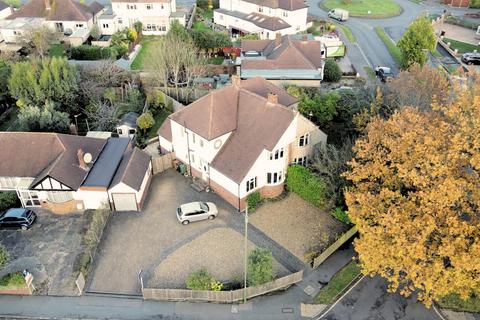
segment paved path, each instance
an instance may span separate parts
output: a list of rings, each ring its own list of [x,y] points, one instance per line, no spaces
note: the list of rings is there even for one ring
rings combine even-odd
[[[249,223],[248,226],[248,239],[257,246],[271,251],[273,256],[277,261],[291,272],[297,272],[305,268],[310,268],[289,251],[279,244],[253,225]],[[228,223],[229,227],[244,235],[244,214],[232,214],[232,218]]]

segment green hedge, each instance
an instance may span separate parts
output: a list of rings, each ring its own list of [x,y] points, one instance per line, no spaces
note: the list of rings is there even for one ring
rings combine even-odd
[[[331,211],[331,215],[338,220],[346,224],[351,224],[351,221],[349,217],[347,212],[338,207]]]
[[[8,253],[4,246],[0,244],[0,269],[4,267],[7,263],[9,258],[9,254]]]
[[[248,208],[250,212],[254,212],[262,200],[260,192],[257,191],[252,193],[247,196],[247,202]]]
[[[323,207],[325,203],[325,197],[326,187],[325,182],[313,174],[310,170],[305,167],[298,165],[293,165],[288,168],[287,175],[287,186],[288,190],[292,191],[298,194],[300,197],[318,207]]]
[[[10,208],[19,206],[20,202],[17,196],[16,192],[0,192],[0,212],[6,210]]]
[[[90,60],[113,59],[118,59],[126,53],[128,49],[124,46],[116,46],[104,47],[88,45],[83,45],[76,47],[71,48],[71,58],[77,60]]]

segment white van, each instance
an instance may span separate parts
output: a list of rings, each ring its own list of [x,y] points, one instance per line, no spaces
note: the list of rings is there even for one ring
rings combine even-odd
[[[329,18],[333,18],[340,21],[347,21],[349,17],[349,12],[346,10],[338,8],[335,8],[328,12],[328,16]]]

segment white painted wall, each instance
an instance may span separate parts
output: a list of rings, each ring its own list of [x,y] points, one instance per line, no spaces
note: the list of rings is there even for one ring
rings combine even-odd
[[[109,199],[107,191],[78,190],[72,194],[75,200],[79,200],[83,201],[85,209],[97,209],[102,207],[109,208]]]
[[[282,158],[270,160],[270,151],[264,149],[240,184],[240,197],[241,199],[257,189],[261,188],[267,184],[267,174],[268,172],[272,173],[282,171],[282,180],[274,184],[269,185],[275,185],[283,182],[285,178],[285,175],[289,160],[289,145],[295,141],[296,135],[297,120],[298,114],[297,115],[281,137],[272,151],[282,148],[284,149],[284,154]],[[246,190],[246,182],[255,177],[257,177],[257,188],[248,192]]]
[[[12,14],[12,9],[9,7],[6,8],[0,11],[0,20],[5,19],[7,17]]]

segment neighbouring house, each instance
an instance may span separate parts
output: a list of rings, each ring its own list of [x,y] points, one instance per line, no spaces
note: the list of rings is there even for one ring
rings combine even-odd
[[[294,34],[308,29],[307,15],[308,7],[305,0],[220,0],[219,4],[219,8],[214,10],[214,22],[229,29],[230,33],[234,36],[248,34],[257,34],[262,39],[274,39],[277,32],[283,35],[290,34]]]
[[[2,20],[11,15],[13,12],[12,8],[4,2],[0,0],[0,20]]]
[[[289,84],[295,84],[301,86],[319,86],[323,79],[324,63],[324,50],[320,41],[313,40],[306,35],[299,36],[283,35],[277,34],[275,40],[244,40],[241,44],[241,56],[237,58],[237,64],[240,64],[240,71],[236,73],[243,79],[261,76],[278,85]]]
[[[311,155],[313,146],[321,142],[326,142],[327,135],[297,111],[298,99],[290,95],[284,90],[260,77],[243,80],[237,77],[232,77],[232,84],[210,93],[168,117],[158,131],[161,152],[174,152],[175,158],[186,165],[188,173],[201,179],[211,188],[231,204],[240,210],[245,208],[246,197],[252,192],[259,191],[263,197],[275,197],[283,193],[286,170],[290,163],[306,165]]]
[[[137,124],[136,122],[139,116],[138,113],[134,112],[129,112],[125,114],[124,114],[121,119],[119,124],[116,128],[118,135],[124,137],[129,137],[131,140],[137,132]]]
[[[115,138],[101,139],[54,133],[0,132],[0,144],[2,148],[0,155],[0,191],[15,191],[24,207],[43,207],[59,213],[72,212],[86,209],[109,208],[118,211],[136,211],[141,209],[147,193],[152,174],[150,156],[132,145],[129,138]]]
[[[146,35],[161,35],[168,32],[170,24],[173,20],[177,20],[182,25],[186,24],[187,11],[176,7],[176,0],[111,0],[111,7],[107,9],[103,15],[99,17],[98,25],[103,34],[110,35],[122,29],[134,27],[135,22],[139,21],[143,24],[143,29],[142,33]]]
[[[72,0],[31,0],[5,18],[6,22],[0,29],[2,36],[7,43],[17,43],[21,42],[23,34],[30,29],[35,28],[43,24],[58,32],[62,40],[68,41],[71,45],[76,46],[80,45],[88,39],[92,27],[96,22],[97,18],[103,11],[105,7],[94,1],[88,5]]]

